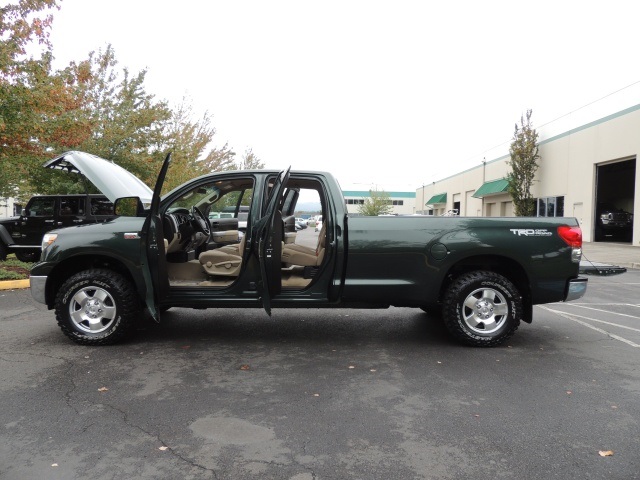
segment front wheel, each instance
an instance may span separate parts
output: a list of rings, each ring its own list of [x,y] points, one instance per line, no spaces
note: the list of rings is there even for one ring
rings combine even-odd
[[[519,325],[523,309],[521,295],[513,283],[503,276],[494,272],[486,271],[476,271],[462,275],[454,280],[445,293],[443,304],[443,317],[446,327],[453,336],[462,342],[473,346],[490,347],[499,345],[513,335]]]
[[[124,338],[130,331],[136,320],[140,317],[141,309],[133,285],[123,276],[115,272],[102,269],[91,269],[76,274],[69,278],[61,287],[56,297],[55,308],[57,322],[64,334],[78,344],[87,345],[101,345],[112,344]]]

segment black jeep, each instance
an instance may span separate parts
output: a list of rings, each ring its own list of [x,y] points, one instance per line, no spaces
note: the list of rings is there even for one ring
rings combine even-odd
[[[64,227],[103,222],[113,218],[113,204],[103,195],[79,195],[51,195],[35,196],[30,199],[20,216],[12,217],[0,220],[0,260],[5,260],[8,253],[14,253],[19,260],[27,262],[33,262],[39,258],[41,251],[41,244],[43,235],[51,230]]]

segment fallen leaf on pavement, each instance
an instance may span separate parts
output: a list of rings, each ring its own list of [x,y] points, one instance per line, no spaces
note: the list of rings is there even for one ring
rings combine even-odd
[[[160,449],[158,450],[164,451],[168,449],[168,447],[166,446],[162,446],[158,448]]]
[[[97,390],[100,392],[104,392],[108,391],[108,388],[106,387],[102,387]]]
[[[249,370],[250,368],[250,366],[246,364],[242,365],[241,364],[240,370]]]
[[[610,450],[606,451],[599,451],[599,455],[603,457],[612,456],[614,455],[614,452]]]

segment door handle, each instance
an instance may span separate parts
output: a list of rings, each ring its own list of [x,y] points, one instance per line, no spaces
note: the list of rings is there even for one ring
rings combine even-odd
[[[74,223],[80,223],[84,220],[79,219],[75,219],[71,221]]]
[[[53,224],[54,222],[54,220],[45,220],[45,223],[48,223]]]

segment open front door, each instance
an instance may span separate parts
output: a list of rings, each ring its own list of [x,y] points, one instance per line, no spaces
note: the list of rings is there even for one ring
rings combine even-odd
[[[141,255],[143,259],[142,269],[146,285],[146,305],[151,315],[156,322],[160,322],[159,300],[167,297],[169,290],[168,276],[166,266],[162,217],[159,215],[160,195],[171,159],[170,152],[166,157],[157,179],[151,202],[151,206],[141,231],[142,245]]]
[[[278,295],[281,291],[281,264],[283,233],[282,214],[280,210],[280,202],[287,182],[289,178],[290,168],[280,173],[273,187],[268,200],[265,215],[259,222],[259,255],[261,274],[261,280],[259,289],[263,306],[268,315],[271,315],[271,300],[273,296]]]

